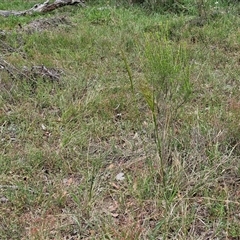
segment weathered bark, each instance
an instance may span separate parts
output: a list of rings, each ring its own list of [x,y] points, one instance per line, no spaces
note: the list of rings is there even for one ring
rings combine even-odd
[[[49,0],[48,0],[43,3],[36,4],[31,8],[27,10],[21,11],[16,11],[14,10],[10,11],[4,10],[0,10],[0,16],[2,16],[7,17],[12,15],[17,16],[30,15],[37,12],[39,13],[43,13],[52,11],[58,8],[68,5],[72,5],[79,4],[83,7],[85,7],[84,1],[78,0],[56,0],[52,3],[49,3]]]

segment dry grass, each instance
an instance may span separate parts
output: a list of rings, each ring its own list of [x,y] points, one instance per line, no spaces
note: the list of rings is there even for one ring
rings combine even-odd
[[[0,67],[0,85],[1,89],[0,106],[0,231],[1,239],[175,239],[239,239],[240,211],[239,115],[240,111],[239,86],[239,19],[235,12],[222,14],[215,19],[199,24],[191,16],[161,15],[148,15],[139,8],[108,8],[101,10],[94,6],[85,9],[73,8],[61,9],[53,14],[55,19],[65,19],[46,26],[46,21],[37,20],[38,31],[28,31],[34,20],[43,16],[12,18],[1,20],[0,28],[6,31],[6,35],[0,35],[0,64],[8,63],[8,69]],[[162,81],[155,72],[154,59],[150,59],[145,50],[162,43],[174,51],[179,44],[184,47],[186,55],[183,62],[177,62],[173,54],[173,61],[177,67],[191,65],[189,78],[192,92],[187,101],[175,110],[182,96],[174,81],[182,76],[182,71],[173,79],[174,85],[167,85],[175,99],[164,97],[156,84]],[[24,69],[42,65],[63,71],[59,81],[36,75],[25,77],[20,74]],[[157,61],[171,60],[169,53]],[[166,79],[171,75],[172,71],[165,71]],[[123,175],[123,179],[116,180],[119,173]],[[153,101],[156,108],[150,108]],[[54,19],[45,15],[44,19]],[[1,7],[7,6],[4,0]],[[19,30],[18,23],[24,27]]]

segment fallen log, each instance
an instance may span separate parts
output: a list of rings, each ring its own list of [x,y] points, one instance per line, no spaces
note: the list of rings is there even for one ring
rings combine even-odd
[[[82,6],[83,7],[87,6],[85,5],[83,0],[56,0],[52,3],[49,3],[49,0],[48,0],[43,3],[36,4],[31,8],[23,11],[7,10],[0,10],[0,16],[6,17],[13,16],[19,16],[30,15],[34,13],[42,13],[49,12],[61,7],[68,5],[73,5],[78,4]]]

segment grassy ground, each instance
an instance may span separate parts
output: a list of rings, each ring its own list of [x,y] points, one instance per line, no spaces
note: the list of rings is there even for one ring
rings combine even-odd
[[[8,62],[12,76],[5,68],[0,68],[0,234],[2,239],[194,239],[240,239],[240,126],[239,122],[240,110],[240,27],[239,9],[235,6],[224,6],[220,4],[207,9],[201,18],[193,11],[185,15],[149,13],[149,9],[114,7],[100,8],[94,5],[83,8],[73,6],[60,9],[51,14],[20,17],[0,18],[0,64]],[[64,71],[59,81],[50,80],[39,77],[19,77],[18,73],[24,66],[28,68],[39,65]],[[39,1],[25,1],[24,5],[16,0],[11,1],[1,0],[0,9],[26,9]],[[49,23],[43,22],[34,28],[37,20],[44,18]]]

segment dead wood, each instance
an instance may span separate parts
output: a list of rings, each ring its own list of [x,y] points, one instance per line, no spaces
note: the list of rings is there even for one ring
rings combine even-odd
[[[49,68],[43,65],[39,66],[32,66],[32,68],[29,68],[25,66],[21,69],[18,68],[14,66],[8,62],[0,58],[0,73],[5,71],[9,76],[11,78],[14,80],[21,80],[23,79],[28,80],[32,82],[36,82],[38,79],[42,79],[46,81],[54,81],[58,82],[60,81],[60,77],[64,74],[64,71],[60,69],[54,68]]]
[[[48,0],[43,3],[36,4],[31,8],[27,10],[21,11],[9,10],[0,10],[0,16],[6,17],[11,16],[17,16],[30,15],[34,13],[42,13],[49,12],[61,7],[68,5],[73,5],[78,4],[82,6],[83,7],[85,7],[84,1],[82,0],[56,0],[52,3],[48,2],[50,1]]]

